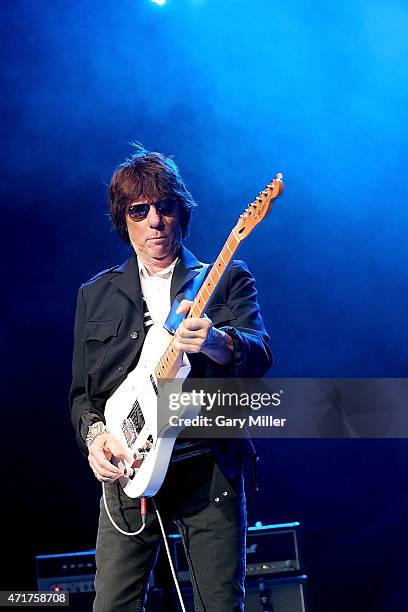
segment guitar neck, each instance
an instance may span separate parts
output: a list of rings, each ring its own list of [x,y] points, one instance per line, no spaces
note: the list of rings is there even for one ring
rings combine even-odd
[[[238,247],[239,242],[235,236],[235,229],[230,234],[215,262],[200,289],[193,303],[187,316],[187,318],[197,318],[201,317],[205,309],[209,303],[218,284]]]
[[[244,211],[240,216],[236,225],[232,230],[221,251],[200,289],[188,313],[186,318],[200,318],[210,301],[217,286],[241,241],[246,238],[255,226],[262,221],[271,209],[273,201],[283,193],[283,175],[279,172],[276,176]],[[154,371],[157,380],[174,378],[181,361],[182,353],[176,350],[172,340],[160,360]]]
[[[188,313],[186,318],[200,318],[211,299],[222,277],[239,245],[240,241],[236,234],[236,229],[234,228],[228,237],[215,262],[203,283]],[[172,340],[155,368],[155,373],[156,379],[167,379],[172,378],[172,372],[180,356],[180,352],[175,349]]]

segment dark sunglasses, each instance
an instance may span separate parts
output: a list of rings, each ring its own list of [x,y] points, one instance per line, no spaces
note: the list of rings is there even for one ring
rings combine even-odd
[[[174,214],[177,205],[176,201],[170,198],[166,198],[168,199],[159,200],[153,203],[148,203],[134,204],[129,207],[127,211],[128,216],[134,221],[139,221],[144,220],[148,216],[149,212],[151,206],[155,206],[156,212],[163,215],[170,215]]]

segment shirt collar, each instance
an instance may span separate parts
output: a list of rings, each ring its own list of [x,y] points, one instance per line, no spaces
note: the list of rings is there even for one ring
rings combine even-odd
[[[142,262],[139,258],[137,259],[138,263],[139,272],[140,276],[146,279],[148,278],[155,277],[169,278],[173,272],[175,267],[179,261],[180,257],[177,257],[169,266],[164,269],[157,272],[151,276]]]

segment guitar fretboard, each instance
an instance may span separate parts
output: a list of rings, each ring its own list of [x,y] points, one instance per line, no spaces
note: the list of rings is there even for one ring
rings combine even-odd
[[[230,234],[209,273],[205,279],[188,313],[186,318],[200,318],[209,303],[218,284],[238,247],[240,241],[236,234],[235,227]],[[180,352],[176,350],[172,340],[162,356],[155,369],[154,373],[157,380],[172,378],[171,373],[180,356]]]
[[[282,173],[278,173],[275,179],[271,181],[253,202],[246,207],[245,211],[241,214],[238,222],[231,232],[214,264],[202,285],[188,313],[186,318],[200,318],[211,299],[218,284],[240,243],[265,216],[270,210],[273,202],[283,191]],[[173,378],[176,373],[176,366],[180,364],[181,353],[177,351],[172,340],[163,354],[154,371],[156,380]]]

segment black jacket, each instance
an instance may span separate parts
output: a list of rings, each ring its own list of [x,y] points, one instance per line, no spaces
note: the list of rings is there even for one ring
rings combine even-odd
[[[89,425],[97,421],[104,420],[104,407],[106,401],[137,363],[145,336],[143,322],[144,316],[137,258],[133,253],[122,265],[103,271],[81,286],[78,296],[75,326],[75,339],[73,359],[73,377],[70,395],[71,416],[80,449],[86,456],[87,452],[85,440]],[[230,331],[234,340],[233,362],[225,366],[217,364],[203,354],[189,355],[191,366],[190,376],[194,378],[217,377],[237,377],[246,378],[263,376],[271,365],[272,357],[268,344],[269,340],[260,313],[254,280],[243,261],[233,261],[221,280],[206,313],[216,327]],[[247,455],[253,453],[253,445],[245,439],[237,440],[214,439],[210,441],[218,465],[225,476],[230,479],[236,474]],[[176,266],[171,283],[171,304],[176,297],[181,302],[186,283],[197,274],[202,265],[186,248],[182,247],[179,262]]]

